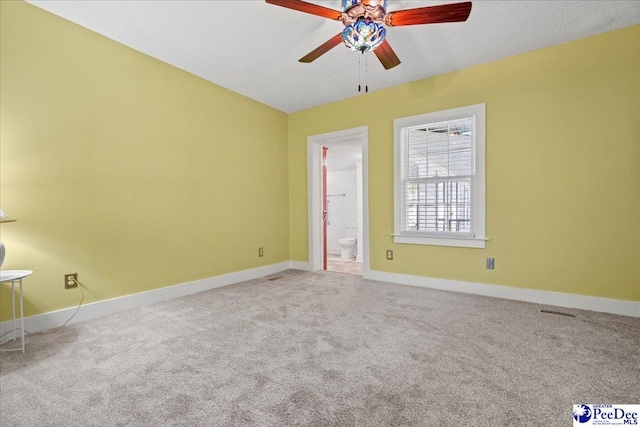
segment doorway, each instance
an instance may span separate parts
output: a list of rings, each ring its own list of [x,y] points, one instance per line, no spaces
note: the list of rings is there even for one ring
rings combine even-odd
[[[366,278],[369,274],[368,161],[368,127],[356,128],[307,137],[308,166],[309,252],[310,270],[315,271],[325,269],[353,274],[361,274]],[[352,238],[356,240],[353,251],[349,251],[348,242]],[[343,254],[343,246],[347,246],[347,251]],[[325,177],[326,172],[326,186],[322,185]]]

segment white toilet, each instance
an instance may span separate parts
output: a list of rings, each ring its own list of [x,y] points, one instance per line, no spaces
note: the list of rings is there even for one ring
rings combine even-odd
[[[347,237],[343,238],[338,241],[341,248],[341,259],[352,259],[356,257],[356,247],[357,239],[351,236],[357,235],[357,225],[350,225],[345,227]]]
[[[339,243],[341,247],[341,259],[351,259],[355,257],[356,238],[342,238],[344,239],[339,239]]]

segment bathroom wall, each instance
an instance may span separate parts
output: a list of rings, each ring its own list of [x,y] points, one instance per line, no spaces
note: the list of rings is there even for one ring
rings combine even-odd
[[[357,222],[357,172],[354,165],[354,169],[342,171],[329,171],[327,175],[327,195],[342,194],[346,196],[337,196],[329,197],[328,210],[328,216],[329,224],[327,228],[327,243],[328,253],[335,254],[340,254],[341,250],[338,240],[347,236],[346,225],[355,225]],[[355,234],[350,237],[356,237]]]

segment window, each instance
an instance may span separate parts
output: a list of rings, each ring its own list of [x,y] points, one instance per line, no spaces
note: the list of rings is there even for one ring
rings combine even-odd
[[[484,158],[485,136],[485,103],[395,120],[395,219],[394,242],[400,243],[485,248],[485,177]]]

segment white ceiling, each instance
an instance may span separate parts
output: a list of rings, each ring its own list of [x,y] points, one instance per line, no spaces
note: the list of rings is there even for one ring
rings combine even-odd
[[[234,91],[288,113],[359,95],[357,89],[359,81],[358,55],[341,44],[311,64],[302,64],[297,60],[345,28],[339,22],[267,4],[261,0],[226,0],[192,1],[187,0],[143,1],[77,1],[29,0],[35,5],[149,55]],[[640,23],[640,0],[588,1],[497,1],[475,0],[468,22],[387,28],[387,39],[403,63],[386,72],[372,53],[368,59],[368,87],[373,91],[612,30]],[[442,4],[452,1],[388,0],[388,11]],[[306,0],[340,10],[341,0]]]

